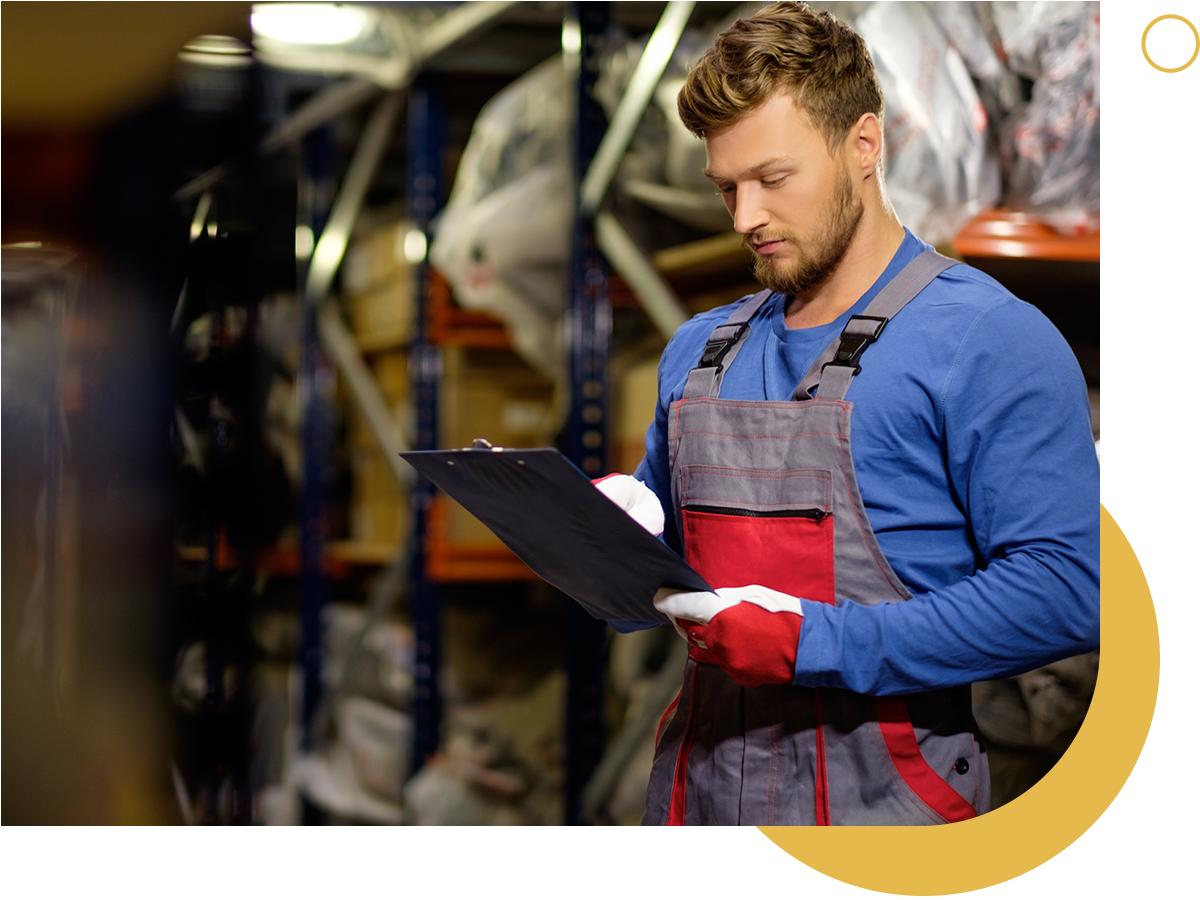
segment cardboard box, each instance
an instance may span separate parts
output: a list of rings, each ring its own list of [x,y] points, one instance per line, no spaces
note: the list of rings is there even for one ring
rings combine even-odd
[[[409,266],[404,255],[404,239],[414,225],[406,221],[399,221],[387,226],[379,228],[366,235],[353,237],[348,247],[342,267],[342,281],[344,292],[348,294],[362,294],[370,292],[382,285],[409,277]]]
[[[409,434],[413,426],[413,414],[408,372],[408,353],[402,350],[394,350],[369,356],[367,364],[376,383],[396,422],[403,433]],[[377,446],[364,418],[350,406],[347,424],[347,442],[352,449]],[[344,401],[349,407],[350,401],[344,397]]]
[[[495,446],[512,447],[538,447],[551,445],[558,425],[554,414],[555,384],[530,367],[512,351],[506,349],[447,347],[443,349],[443,373],[440,414],[441,446],[445,448],[470,447],[476,438],[484,438]],[[450,500],[447,539],[455,544],[500,545],[490,530],[456,503]]]
[[[352,541],[365,544],[396,545],[407,538],[411,528],[411,509],[408,495],[397,484],[390,467],[363,417],[351,407],[347,415],[347,447],[350,454],[351,482],[349,536]],[[406,433],[410,428],[411,412],[406,351],[392,351],[371,356],[368,363],[376,382],[396,421]]]
[[[352,476],[349,523],[349,540],[360,544],[396,546],[407,540],[411,530],[412,513],[408,494],[400,488],[380,450],[371,443],[351,448],[351,472]]]
[[[614,386],[610,416],[610,441],[613,471],[631,475],[645,454],[645,433],[654,420],[658,401],[657,384],[658,356],[653,356],[630,364],[618,375]]]
[[[404,239],[412,229],[411,223],[401,221],[375,230],[368,234],[355,236],[348,247],[341,270],[341,279],[345,310],[352,330],[364,351],[370,352],[403,344],[410,340],[415,312],[415,273],[404,257]]]
[[[487,438],[494,446],[517,447],[547,446],[559,424],[554,417],[555,384],[528,365],[510,349],[447,347],[443,349],[443,377],[441,385],[441,446],[446,448],[469,447],[475,438]]]
[[[413,286],[411,276],[406,272],[377,285],[367,292],[346,295],[344,302],[352,331],[366,350],[397,346],[406,343],[411,337],[415,314]]]
[[[372,356],[369,363],[377,383],[384,397],[393,405],[408,401],[410,394],[408,364],[408,353],[404,350],[394,350]]]

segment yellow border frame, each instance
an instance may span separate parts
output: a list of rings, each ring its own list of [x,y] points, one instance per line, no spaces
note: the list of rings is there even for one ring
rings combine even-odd
[[[1144,57],[1151,66],[1164,73],[1177,73],[1191,66],[1200,54],[1200,33],[1192,22],[1183,16],[1172,14],[1165,14],[1154,19],[1146,27],[1141,38],[1141,47]],[[1153,26],[1164,19],[1175,19],[1183,22],[1191,29],[1196,41],[1196,49],[1189,60],[1181,66],[1173,68],[1162,67],[1153,61],[1149,56],[1146,45],[1148,35]]]

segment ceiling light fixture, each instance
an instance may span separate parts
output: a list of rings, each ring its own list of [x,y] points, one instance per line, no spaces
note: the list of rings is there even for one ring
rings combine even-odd
[[[254,4],[251,14],[251,27],[256,37],[285,43],[315,45],[338,45],[351,43],[364,35],[371,21],[367,12],[357,7],[339,4],[309,3]]]

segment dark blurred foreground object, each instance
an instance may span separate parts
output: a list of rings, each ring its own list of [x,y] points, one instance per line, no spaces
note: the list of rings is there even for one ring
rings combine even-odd
[[[74,252],[35,245],[2,250],[3,420],[2,510],[3,756],[3,824],[157,823],[179,821],[170,799],[161,686],[163,594],[168,559],[168,505],[162,482],[164,442],[157,433],[162,379],[153,335],[139,302],[144,295],[95,260]]]
[[[212,31],[248,36],[249,3],[26,3],[3,9],[3,287],[2,650],[4,824],[162,823],[182,821],[171,787],[167,690],[171,659],[167,628],[170,567],[169,423],[171,400],[166,333],[182,278],[183,233],[170,197],[178,182],[173,102],[177,55],[189,38]]]

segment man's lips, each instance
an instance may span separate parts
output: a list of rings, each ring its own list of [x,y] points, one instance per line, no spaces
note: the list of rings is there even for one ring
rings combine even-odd
[[[754,241],[750,244],[755,253],[762,255],[771,255],[777,251],[784,245],[785,241],[781,239],[777,240]]]

